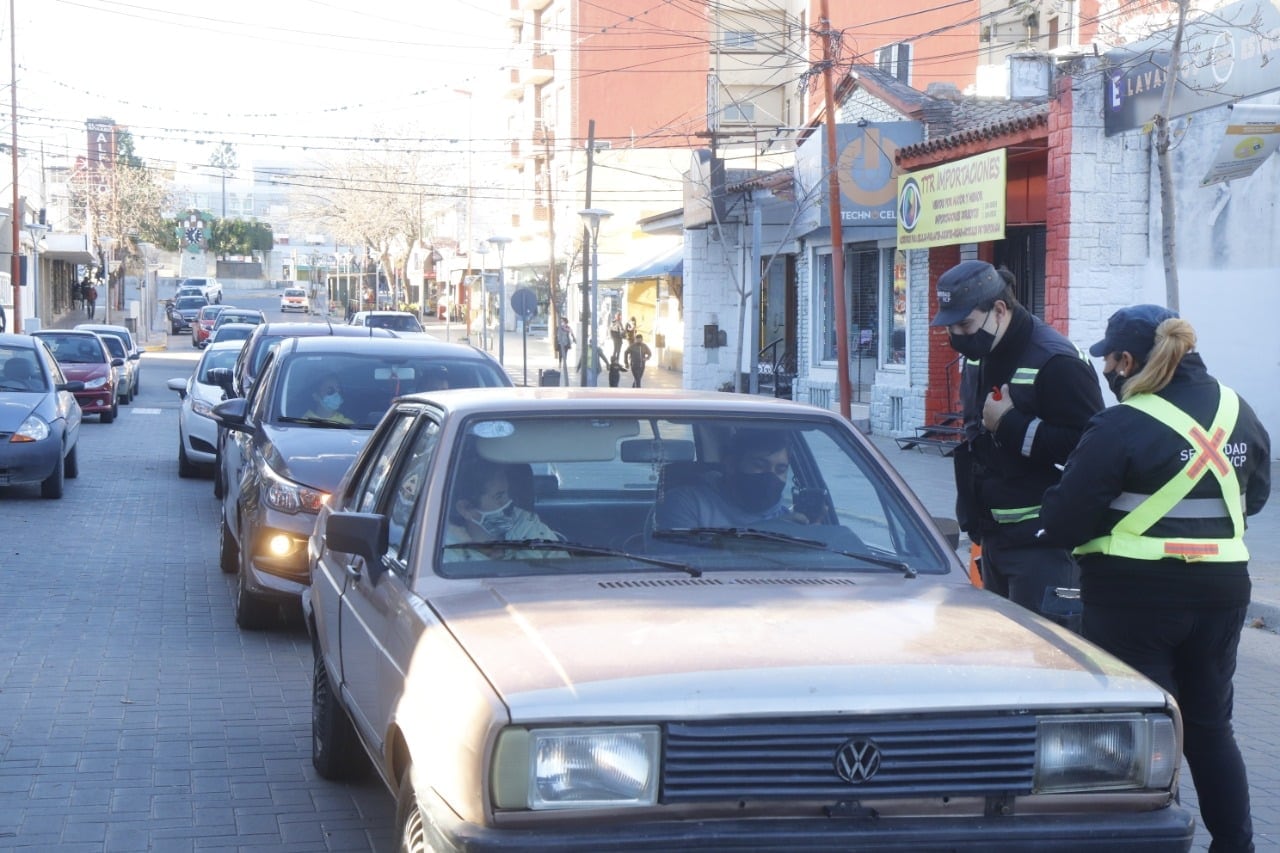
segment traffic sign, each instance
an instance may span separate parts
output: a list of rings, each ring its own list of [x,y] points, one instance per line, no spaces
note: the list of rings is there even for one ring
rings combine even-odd
[[[531,320],[537,314],[537,298],[532,289],[527,287],[521,287],[513,291],[510,297],[512,309],[525,321]]]

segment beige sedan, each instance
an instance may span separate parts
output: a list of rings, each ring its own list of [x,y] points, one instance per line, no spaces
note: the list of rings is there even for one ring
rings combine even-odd
[[[1156,685],[1064,629],[968,584],[954,547],[883,459],[848,422],[823,409],[744,396],[538,388],[428,393],[404,398],[389,412],[319,516],[308,548],[313,579],[303,605],[314,644],[313,762],[325,778],[354,777],[370,763],[396,797],[401,850],[1188,850],[1194,821],[1176,801],[1182,725],[1175,704]]]

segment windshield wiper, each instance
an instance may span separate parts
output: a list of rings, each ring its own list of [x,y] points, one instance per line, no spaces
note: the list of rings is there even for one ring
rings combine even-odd
[[[697,527],[693,528],[673,528],[654,530],[650,535],[656,539],[679,539],[709,537],[778,542],[837,554],[895,570],[909,578],[917,577],[917,571],[904,561],[871,553],[850,551],[832,547],[822,541],[773,531],[750,528],[728,527]]]
[[[519,539],[515,540],[494,540],[474,542],[459,542],[445,545],[444,549],[463,549],[470,548],[478,550],[517,549],[563,551],[571,553],[621,557],[638,562],[684,572],[692,577],[702,577],[701,571],[684,563],[636,554],[625,550],[550,539]]]
[[[348,429],[357,428],[358,425],[354,423],[345,423],[321,418],[309,417],[296,417],[282,416],[278,418],[278,422],[290,424],[299,424],[303,425],[339,429]]]

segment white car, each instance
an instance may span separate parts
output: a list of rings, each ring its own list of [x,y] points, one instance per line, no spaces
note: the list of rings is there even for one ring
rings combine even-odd
[[[306,288],[290,288],[284,289],[281,295],[279,309],[282,313],[290,311],[297,311],[310,314],[310,302]]]
[[[184,287],[199,287],[202,293],[211,304],[220,304],[223,300],[223,289],[221,283],[212,277],[192,277],[182,280],[179,284],[179,290]]]
[[[217,424],[210,416],[212,407],[223,400],[224,393],[221,387],[209,381],[208,371],[214,368],[231,368],[244,344],[243,340],[211,343],[204,351],[191,377],[169,379],[166,387],[178,393],[182,403],[179,412],[178,472],[180,477],[187,478],[198,475],[201,468],[209,469],[216,463]]]
[[[349,325],[388,329],[400,335],[406,334],[426,334],[421,322],[415,314],[403,311],[380,310],[358,311],[349,318]]]

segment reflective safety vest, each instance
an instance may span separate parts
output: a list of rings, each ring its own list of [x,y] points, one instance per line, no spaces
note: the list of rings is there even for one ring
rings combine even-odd
[[[1123,402],[1143,412],[1187,439],[1196,452],[1177,475],[1150,496],[1124,492],[1110,504],[1113,509],[1128,510],[1109,534],[1089,541],[1074,550],[1077,555],[1097,553],[1142,560],[1176,558],[1188,561],[1247,562],[1249,554],[1242,540],[1244,529],[1243,510],[1238,478],[1231,460],[1223,454],[1221,448],[1235,427],[1239,411],[1239,398],[1231,389],[1220,385],[1220,400],[1218,410],[1207,432],[1192,417],[1164,399],[1153,394],[1138,395]],[[1166,538],[1145,535],[1162,518],[1207,518],[1230,517],[1233,531],[1232,538]],[[1221,499],[1187,499],[1191,490],[1209,472],[1216,478],[1222,493]]]

